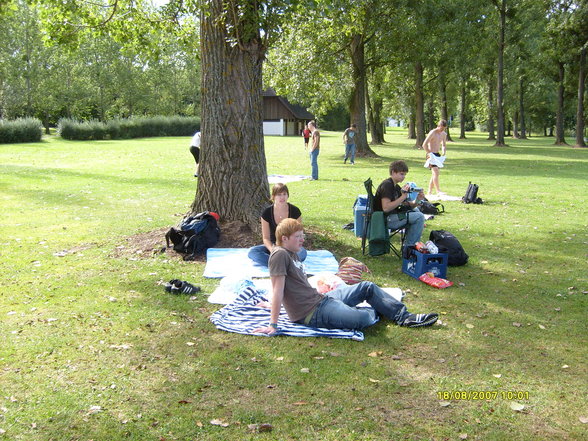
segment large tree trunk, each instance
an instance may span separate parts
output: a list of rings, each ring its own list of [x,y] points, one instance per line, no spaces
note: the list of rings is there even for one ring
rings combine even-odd
[[[461,92],[460,118],[460,135],[459,139],[466,139],[465,129],[466,119],[466,87],[467,81],[464,79],[462,79]]]
[[[576,118],[576,140],[575,147],[586,147],[586,144],[584,140],[584,105],[583,105],[585,89],[586,71],[586,49],[585,47],[581,50],[579,67],[578,98]]]
[[[512,121],[513,125],[513,138],[517,139],[520,137],[519,132],[518,124],[519,116],[518,110],[515,110]]]
[[[424,121],[424,108],[423,85],[423,68],[422,63],[419,61],[415,63],[415,102],[416,106],[415,113],[416,119],[415,123],[416,127],[416,139],[415,148],[421,149],[425,138]]]
[[[500,18],[499,41],[498,62],[497,85],[497,114],[498,118],[497,125],[497,138],[495,146],[506,146],[505,139],[504,99],[504,60],[505,38],[506,16],[506,0],[502,0],[501,6],[499,10]]]
[[[357,125],[358,132],[356,136],[356,149],[358,155],[363,156],[377,156],[374,151],[370,148],[367,139],[367,127],[365,113],[366,76],[365,55],[365,41],[363,35],[356,34],[351,37],[350,52],[352,63],[352,69],[353,87],[350,105],[350,113],[351,121]]]
[[[494,85],[491,78],[488,85],[488,128],[487,126],[488,132],[488,140],[496,140],[495,134],[494,117],[494,100],[493,95]]]
[[[558,62],[558,77],[559,81],[558,90],[558,105],[556,119],[556,134],[555,145],[567,145],[565,140],[564,129],[564,88],[565,70],[565,66],[563,62]]]
[[[519,84],[519,111],[520,133],[520,139],[527,139],[527,131],[525,119],[524,102],[524,80],[522,76],[521,76]]]
[[[441,102],[441,116],[443,120],[447,121],[447,126],[445,131],[447,135],[447,141],[453,141],[450,135],[449,120],[448,108],[447,101],[447,95],[446,86],[447,88],[446,78],[443,69],[441,69],[439,77],[440,90]]]
[[[269,202],[269,192],[263,134],[262,77],[262,67],[265,51],[260,39],[255,36],[232,45],[229,38],[229,27],[242,29],[251,24],[224,22],[218,19],[223,13],[223,0],[208,0],[209,9],[201,15],[202,99],[201,126],[202,142],[197,192],[192,207],[193,211],[211,210],[217,212],[223,220],[238,220],[259,231],[259,217],[263,207]],[[227,20],[232,20],[231,16],[227,15]]]

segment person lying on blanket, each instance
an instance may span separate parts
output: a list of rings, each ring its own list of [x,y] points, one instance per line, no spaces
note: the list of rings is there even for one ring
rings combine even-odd
[[[291,321],[313,327],[361,330],[376,323],[378,314],[382,315],[402,326],[409,327],[422,327],[434,324],[438,318],[437,313],[421,314],[410,314],[405,305],[388,294],[372,282],[364,281],[354,285],[339,287],[325,294],[320,294],[316,289],[311,287],[303,270],[303,266],[297,255],[304,241],[304,236],[302,224],[294,219],[283,219],[276,228],[276,245],[273,249],[269,261],[269,269],[273,293],[272,297],[270,322],[267,327],[258,328],[253,331],[271,335],[278,331],[278,319],[280,310],[283,305]],[[355,308],[365,300],[374,308]]]

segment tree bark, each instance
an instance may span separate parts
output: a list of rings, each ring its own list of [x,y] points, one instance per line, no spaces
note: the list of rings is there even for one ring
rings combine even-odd
[[[358,132],[356,136],[356,150],[358,155],[363,156],[377,156],[370,147],[367,141],[367,131],[365,101],[366,103],[366,77],[365,54],[365,44],[364,35],[356,34],[351,37],[350,52],[352,63],[352,71],[353,87],[350,108],[350,113],[351,121],[357,125]]]
[[[519,109],[520,135],[520,139],[527,139],[527,131],[525,119],[524,102],[524,80],[521,75],[519,82]]]
[[[518,124],[519,116],[518,110],[515,110],[512,121],[513,125],[513,138],[517,139],[520,137],[519,132]]]
[[[410,115],[409,116],[408,137],[410,139],[415,139],[417,138],[415,124],[416,126],[416,117],[414,111],[411,111]]]
[[[466,83],[467,83],[465,79],[462,80],[461,91],[460,116],[460,135],[459,139],[466,139],[465,131],[466,107]]]
[[[565,70],[565,66],[563,62],[558,62],[558,104],[556,120],[556,134],[555,145],[567,145],[565,140],[564,127],[564,88]]]
[[[497,114],[498,118],[497,125],[497,137],[495,146],[506,146],[505,139],[504,101],[504,60],[505,38],[506,16],[506,0],[502,0],[499,10],[500,17],[499,40],[498,62],[497,83]]]
[[[227,16],[227,23],[217,19],[223,13],[223,0],[208,0],[209,9],[201,15],[201,36],[202,78],[201,85],[202,107],[201,125],[202,141],[198,185],[192,208],[194,212],[208,210],[217,212],[223,220],[234,220],[244,222],[257,232],[260,228],[259,215],[269,199],[269,189],[264,148],[262,90],[262,65],[265,55],[265,49],[259,37],[252,37],[233,45],[229,40],[231,29],[240,29],[256,25],[251,23],[235,22],[235,18]]]
[[[581,49],[579,68],[578,93],[578,99],[576,117],[576,140],[575,147],[586,147],[586,144],[584,140],[584,102],[586,71],[586,47]]]
[[[447,87],[446,78],[442,68],[441,68],[439,78],[440,89],[441,103],[441,116],[443,120],[447,121],[447,126],[445,131],[447,135],[447,141],[453,141],[450,135],[449,121],[449,117],[447,101],[447,93],[446,89]]]
[[[487,130],[488,128],[488,140],[496,140],[494,122],[494,102],[493,93],[494,87],[491,78],[488,85],[488,125]]]
[[[377,143],[378,144],[383,144],[385,141],[384,135],[385,133],[385,124],[382,116],[383,104],[383,100],[380,96],[373,101],[373,110],[374,126],[374,130],[372,135]]]
[[[366,94],[366,104],[368,108],[368,121],[370,129],[371,139],[371,144],[381,145],[384,141],[384,135],[382,118],[383,100],[381,97],[381,87],[380,83],[377,83],[373,86],[375,98],[369,93],[369,88]]]
[[[424,121],[424,108],[423,85],[423,72],[424,70],[421,62],[417,61],[415,64],[415,102],[416,106],[415,113],[416,139],[415,148],[421,149],[425,138]]]

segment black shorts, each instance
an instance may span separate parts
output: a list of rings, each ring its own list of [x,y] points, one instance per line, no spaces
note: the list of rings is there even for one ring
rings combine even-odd
[[[198,164],[199,162],[199,158],[200,148],[195,146],[190,146],[190,151],[194,157],[196,163]]]

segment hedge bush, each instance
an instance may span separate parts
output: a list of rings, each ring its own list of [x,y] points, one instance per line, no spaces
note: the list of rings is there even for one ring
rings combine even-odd
[[[20,118],[13,121],[8,121],[0,120],[0,144],[14,143],[37,142],[41,142],[43,127],[41,121],[35,118]]]
[[[80,121],[64,118],[59,121],[58,132],[62,138],[72,140],[128,139],[146,137],[177,136],[192,136],[194,132],[200,128],[200,119],[196,117],[168,116],[156,116],[154,117],[140,117],[125,119],[117,119],[109,121],[105,123],[93,120],[91,121]]]

